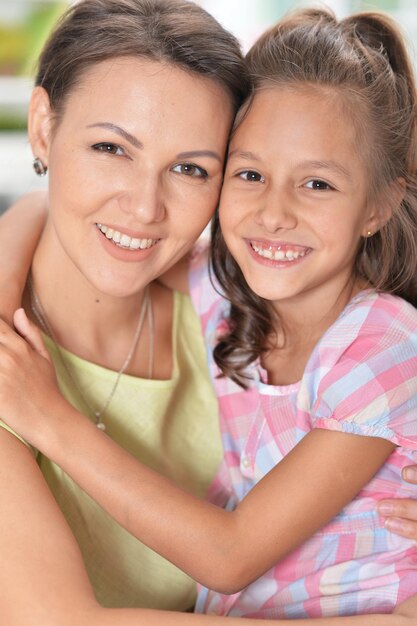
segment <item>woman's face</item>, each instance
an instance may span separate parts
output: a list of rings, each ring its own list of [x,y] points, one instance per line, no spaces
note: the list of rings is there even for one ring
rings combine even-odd
[[[46,234],[54,240],[63,260],[78,269],[98,291],[118,296],[131,295],[162,274],[187,252],[208,222],[217,204],[222,180],[223,164],[233,112],[229,96],[211,80],[190,74],[174,66],[137,58],[124,57],[104,61],[89,69],[67,98],[63,115],[56,127],[50,133],[49,104],[45,91],[36,89],[32,105],[32,148],[49,168],[50,212]]]

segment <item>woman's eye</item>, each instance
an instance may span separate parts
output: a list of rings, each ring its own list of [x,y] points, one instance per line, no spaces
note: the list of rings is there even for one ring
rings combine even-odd
[[[250,170],[247,171],[239,172],[238,177],[248,182],[264,182],[264,177],[258,172]]]
[[[93,145],[92,148],[97,151],[106,153],[119,156],[123,156],[125,153],[123,149],[119,146],[116,144],[106,142],[102,142]]]
[[[334,188],[328,183],[320,179],[313,179],[309,181],[304,185],[309,189],[317,190],[321,191],[328,190],[333,190]]]
[[[172,171],[189,177],[202,178],[207,178],[208,174],[206,170],[194,164],[190,163],[184,163],[176,165],[172,169]]]

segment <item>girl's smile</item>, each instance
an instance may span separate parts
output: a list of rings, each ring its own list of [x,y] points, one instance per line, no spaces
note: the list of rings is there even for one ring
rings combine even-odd
[[[250,240],[249,243],[250,249],[254,254],[254,258],[259,262],[284,268],[289,268],[293,266],[311,252],[311,248],[292,244],[285,242],[277,242],[258,240]]]
[[[357,146],[357,138],[353,123],[347,123],[346,116],[334,115],[335,108],[342,110],[340,96],[335,93],[328,97],[305,86],[297,89],[286,89],[272,86],[258,92],[232,138],[219,211],[221,226],[227,246],[239,265],[250,288],[259,296],[273,302],[276,308],[293,303],[299,309],[302,303],[305,311],[316,310],[319,316],[346,291],[346,298],[351,296],[355,281],[352,277],[353,265],[361,239],[370,230],[375,231],[376,217],[368,198],[367,172]]]

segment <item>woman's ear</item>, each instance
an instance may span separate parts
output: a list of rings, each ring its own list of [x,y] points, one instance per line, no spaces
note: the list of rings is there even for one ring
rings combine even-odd
[[[41,87],[35,87],[32,93],[29,107],[28,122],[28,134],[34,157],[40,159],[45,167],[48,167],[49,148],[51,136],[52,124],[52,112],[49,97],[45,89]]]
[[[378,205],[375,204],[372,209],[365,224],[363,233],[361,234],[365,237],[368,237],[380,230],[389,221],[399,208],[404,198],[406,191],[406,182],[403,177],[399,177],[389,184],[385,190],[383,196],[381,194]]]

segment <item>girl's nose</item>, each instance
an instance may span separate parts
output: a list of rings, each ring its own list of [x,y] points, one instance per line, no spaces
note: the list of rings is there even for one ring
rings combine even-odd
[[[290,203],[289,199],[285,197],[285,194],[276,190],[270,190],[262,197],[260,207],[256,213],[255,221],[269,233],[274,233],[282,229],[287,230],[293,229],[297,224],[297,220],[295,212]]]

